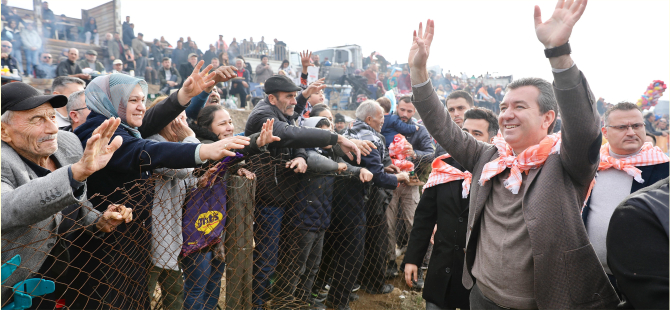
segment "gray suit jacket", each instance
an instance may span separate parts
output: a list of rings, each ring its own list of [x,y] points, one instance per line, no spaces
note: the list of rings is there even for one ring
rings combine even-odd
[[[580,213],[590,182],[594,178],[599,161],[598,152],[601,142],[599,119],[593,96],[583,74],[575,66],[568,70],[554,75],[554,89],[563,121],[560,154],[551,154],[541,169],[530,170],[526,181],[522,183],[526,193],[523,199],[523,213],[530,237],[533,254],[536,302],[540,309],[615,308],[619,301],[589,241]],[[485,164],[498,158],[497,148],[493,145],[477,141],[471,135],[464,132],[453,122],[429,82],[427,85],[414,89],[413,102],[432,136],[458,162],[467,170],[474,174],[471,188],[463,283],[467,289],[473,287],[473,280],[470,273],[474,262],[480,230],[481,218],[486,201],[491,192],[491,181],[479,186],[478,182]]]
[[[18,282],[32,277],[39,270],[47,256],[58,241],[57,229],[63,218],[61,210],[72,204],[83,204],[87,201],[85,187],[81,197],[75,197],[69,182],[68,168],[82,157],[83,151],[80,140],[71,132],[58,131],[58,150],[54,155],[62,167],[39,179],[30,167],[22,160],[14,149],[3,141],[1,145],[2,156],[1,161],[1,215],[2,250],[1,259],[3,263],[20,253],[22,262],[19,267],[2,286],[2,303],[13,295],[6,286],[12,286]],[[78,221],[73,229],[84,228],[91,232],[97,233],[96,225],[89,225],[97,222],[100,213],[87,204],[80,208]]]

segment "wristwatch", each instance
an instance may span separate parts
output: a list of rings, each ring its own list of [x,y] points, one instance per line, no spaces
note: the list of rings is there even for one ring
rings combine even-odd
[[[547,59],[548,58],[557,57],[562,55],[571,54],[571,49],[568,41],[566,43],[560,46],[548,49],[543,50]]]

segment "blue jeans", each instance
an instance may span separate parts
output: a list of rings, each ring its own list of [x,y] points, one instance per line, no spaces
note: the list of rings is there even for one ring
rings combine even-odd
[[[263,206],[258,205],[255,212],[254,237],[256,244],[253,254],[254,261],[253,274],[253,303],[254,307],[261,306],[269,299],[270,279],[274,272],[277,265],[277,260],[279,248],[279,236],[284,210],[280,207]]]
[[[204,309],[215,309],[218,303],[221,287],[221,280],[225,270],[226,263],[214,257],[214,253],[208,248],[192,253],[185,257],[180,258],[184,275],[184,309],[193,309],[197,310]]]
[[[24,49],[24,51],[26,55],[26,71],[28,75],[32,77],[33,75],[33,66],[38,64],[38,60],[39,50],[35,50],[35,51],[28,49]]]

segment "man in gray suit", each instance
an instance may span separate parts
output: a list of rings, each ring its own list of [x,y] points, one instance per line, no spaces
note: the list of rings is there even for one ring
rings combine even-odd
[[[499,123],[503,137],[494,139],[494,145],[479,141],[461,130],[446,112],[431,84],[426,66],[434,31],[434,22],[429,19],[424,35],[421,24],[410,51],[409,61],[413,91],[413,102],[432,136],[456,161],[473,174],[466,241],[463,285],[471,290],[470,303],[471,309],[532,309],[615,308],[619,301],[590,243],[580,216],[580,211],[599,163],[598,154],[601,143],[598,113],[586,79],[572,61],[567,43],[573,27],[585,9],[586,1],[559,1],[551,18],[542,24],[539,7],[535,6],[535,29],[539,41],[544,44],[554,76],[553,91],[550,82],[535,78],[521,79],[511,83],[501,104]],[[563,118],[561,137],[550,135],[558,108]],[[442,271],[449,277],[450,267]]]
[[[121,144],[120,136],[109,143],[111,137],[120,123],[120,119],[109,119],[98,128],[83,150],[79,140],[73,133],[57,130],[55,109],[67,104],[67,97],[60,95],[45,96],[28,84],[17,82],[2,86],[1,148],[2,156],[1,162],[2,254],[2,264],[18,254],[22,261],[18,268],[2,285],[2,305],[12,297],[11,286],[29,278],[39,277],[54,280],[64,271],[69,259],[64,241],[60,236],[75,230],[84,229],[93,235],[111,232],[118,224],[132,221],[132,210],[120,205],[110,205],[102,215],[86,202],[86,180],[90,175],[104,167]],[[62,286],[57,285],[56,293],[43,299],[60,299]]]

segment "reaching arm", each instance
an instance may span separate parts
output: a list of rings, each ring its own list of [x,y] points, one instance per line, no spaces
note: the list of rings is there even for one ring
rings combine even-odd
[[[378,150],[372,149],[369,155],[361,157],[361,165],[363,166],[373,174],[373,178],[372,180],[375,184],[375,185],[383,188],[394,189],[398,186],[399,183],[397,178],[395,175],[386,173],[383,169],[384,167],[382,164]]]
[[[157,133],[162,129],[169,124],[187,107],[180,104],[178,100],[178,93],[177,91],[164,100],[158,103],[152,108],[146,111],[142,124],[138,129],[143,137],[149,137]]]
[[[409,124],[404,122],[399,118],[394,118],[394,120],[391,125],[391,129],[392,128],[396,131],[404,135],[407,135],[415,133],[418,131],[418,126],[413,124]]]
[[[200,111],[204,106],[209,96],[209,92],[203,91],[198,95],[194,97],[191,99],[191,103],[186,109],[186,113],[188,118],[195,120],[197,117]]]
[[[308,170],[315,172],[330,172],[338,170],[338,163],[320,154],[316,151],[312,150],[307,150],[307,156],[308,156],[307,160]]]
[[[457,161],[467,170],[472,171],[479,158],[488,145],[463,132],[451,118],[442,104],[433,88],[426,66],[434,33],[434,21],[428,20],[425,35],[423,31],[423,27],[420,23],[418,34],[414,31],[414,38],[408,59],[413,93],[412,101],[423,120],[431,136]]]

